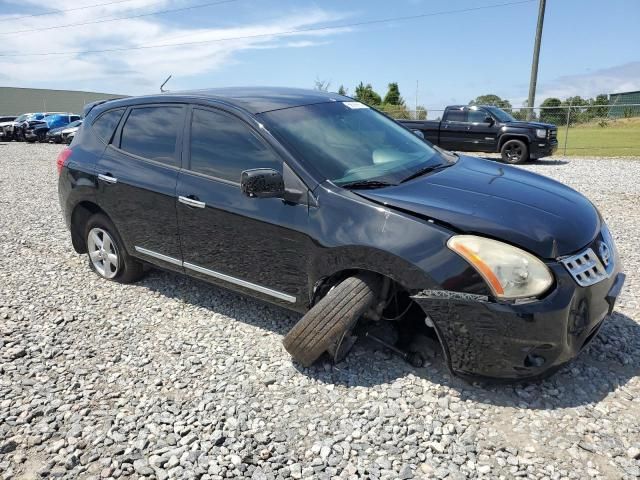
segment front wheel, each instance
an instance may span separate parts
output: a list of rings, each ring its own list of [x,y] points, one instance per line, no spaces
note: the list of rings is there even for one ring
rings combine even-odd
[[[339,343],[344,334],[352,329],[362,315],[376,304],[380,292],[381,282],[380,278],[374,274],[362,273],[347,278],[333,288],[312,308],[306,313],[283,339],[283,343],[286,350],[305,367],[310,366],[326,351],[335,344]]]
[[[115,227],[108,217],[102,214],[95,214],[88,220],[85,232],[85,236],[90,268],[101,277],[121,283],[130,283],[139,279],[143,274],[143,267],[141,263],[129,256]]]
[[[501,148],[501,152],[502,160],[507,163],[512,164],[518,164],[523,163],[528,160],[528,146],[524,142],[520,140],[513,139],[505,142]]]

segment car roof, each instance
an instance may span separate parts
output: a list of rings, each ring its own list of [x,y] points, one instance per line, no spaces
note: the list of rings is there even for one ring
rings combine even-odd
[[[221,102],[244,110],[252,114],[293,107],[335,101],[352,101],[353,99],[338,94],[315,90],[281,87],[228,87],[221,88],[173,92],[169,92],[158,95],[137,97],[130,97],[106,102],[101,105],[101,110],[117,105],[125,106],[155,102],[172,101],[179,101],[183,100],[188,102],[198,99]]]

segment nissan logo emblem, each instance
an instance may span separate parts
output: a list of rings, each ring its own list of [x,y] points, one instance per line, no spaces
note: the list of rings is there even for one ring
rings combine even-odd
[[[610,249],[606,243],[604,242],[600,242],[598,247],[599,253],[600,256],[603,262],[605,267],[608,267],[611,260],[611,254]]]

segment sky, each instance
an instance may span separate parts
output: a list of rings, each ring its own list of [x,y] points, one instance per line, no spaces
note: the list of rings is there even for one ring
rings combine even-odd
[[[57,13],[50,7],[55,3],[35,0],[0,0],[0,86],[85,90],[134,95],[156,93],[166,76],[173,75],[166,87],[173,91],[226,86],[283,86],[313,88],[316,80],[328,81],[333,92],[342,84],[352,95],[358,82],[370,83],[383,96],[389,82],[398,82],[404,99],[411,109],[417,103],[432,109],[455,103],[467,103],[478,95],[493,93],[521,106],[527,97],[539,0],[315,0],[93,0],[55,1]],[[640,90],[640,0],[548,0],[542,42],[536,103],[550,96],[564,98],[574,95],[588,97],[603,93]],[[394,21],[365,24],[371,21],[390,18]],[[423,14],[417,19],[398,19]],[[148,14],[170,10],[163,14]]]

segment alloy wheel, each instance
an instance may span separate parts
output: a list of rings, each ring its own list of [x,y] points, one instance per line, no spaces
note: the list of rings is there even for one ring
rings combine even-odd
[[[510,161],[519,161],[523,153],[522,148],[516,144],[513,145],[509,145],[506,149],[506,154]]]
[[[97,227],[90,229],[87,242],[88,252],[92,263],[96,271],[102,276],[108,279],[112,279],[117,275],[119,262],[117,249],[114,241],[107,231]]]

